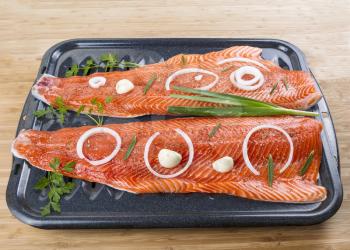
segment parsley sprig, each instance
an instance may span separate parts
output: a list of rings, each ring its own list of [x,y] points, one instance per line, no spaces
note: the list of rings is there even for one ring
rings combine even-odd
[[[55,157],[50,161],[49,165],[53,172],[48,172],[47,176],[43,177],[35,184],[34,189],[39,190],[44,190],[45,188],[49,188],[48,196],[49,202],[45,206],[41,208],[41,215],[46,216],[50,214],[52,210],[58,213],[62,212],[61,211],[61,207],[60,202],[63,195],[71,193],[75,186],[74,182],[65,182],[63,176],[59,171],[72,172],[76,163],[73,161],[66,163],[61,169],[61,163],[59,159]]]
[[[119,61],[117,54],[107,53],[106,54],[102,54],[100,57],[100,62],[96,63],[92,58],[88,59],[82,67],[78,67],[80,66],[78,64],[74,64],[67,69],[65,73],[65,77],[77,76],[79,72],[82,72],[82,75],[85,76],[90,74],[92,69],[102,69],[106,72],[110,72],[117,68],[123,69],[126,68],[135,68],[139,67],[139,64],[129,61]]]
[[[41,118],[45,117],[52,118],[58,118],[61,124],[63,124],[65,120],[65,117],[68,111],[69,107],[65,105],[62,97],[58,96],[56,98],[54,103],[52,107],[50,104],[46,109],[38,110],[33,113],[37,118]]]

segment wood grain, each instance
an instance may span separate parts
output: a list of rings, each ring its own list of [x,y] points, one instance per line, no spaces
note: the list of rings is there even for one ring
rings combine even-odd
[[[350,249],[350,238],[348,234],[350,227],[350,126],[349,104],[350,100],[350,59],[350,0],[328,1],[261,1],[257,0],[235,1],[182,1],[178,0],[166,1],[98,1],[82,0],[70,1],[64,0],[54,1],[12,0],[0,2],[0,57],[1,61],[0,74],[0,157],[1,161],[0,174],[0,241],[2,249],[141,249],[250,249],[292,249]],[[5,192],[11,164],[10,143],[13,138],[23,103],[35,76],[42,56],[46,49],[59,41],[81,37],[110,37],[114,38],[131,37],[236,37],[277,38],[287,40],[299,46],[305,53],[309,63],[320,83],[330,105],[339,141],[344,189],[344,201],[342,207],[334,217],[320,225],[301,227],[192,229],[64,230],[39,230],[23,224],[14,218],[7,209],[5,198]]]

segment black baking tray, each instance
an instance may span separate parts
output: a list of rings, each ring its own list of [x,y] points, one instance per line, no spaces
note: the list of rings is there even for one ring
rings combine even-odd
[[[320,113],[319,120],[323,123],[324,127],[322,134],[323,154],[320,171],[319,184],[325,186],[328,191],[327,199],[322,202],[310,204],[291,204],[256,201],[220,194],[193,193],[189,194],[143,194],[137,195],[113,189],[103,185],[74,179],[77,188],[62,200],[62,212],[45,217],[41,217],[40,208],[47,203],[47,193],[36,191],[32,188],[39,178],[45,175],[45,172],[31,166],[25,161],[14,157],[12,169],[7,189],[6,197],[8,206],[13,215],[25,223],[40,228],[101,228],[144,227],[201,227],[234,226],[301,225],[317,224],[326,220],[336,213],[343,199],[338,148],[334,127],[326,101],[324,97],[310,110]],[[87,59],[92,58],[98,61],[99,56],[104,53],[109,52],[118,54],[121,59],[133,61],[142,64],[147,64],[159,62],[179,53],[205,53],[211,51],[219,50],[236,45],[248,45],[263,48],[262,58],[273,61],[285,69],[310,71],[303,54],[297,47],[285,41],[270,39],[78,39],[61,42],[49,49],[43,57],[37,78],[44,73],[62,77],[66,69],[74,63],[83,65]],[[61,123],[51,120],[37,120],[32,114],[36,110],[46,106],[29,94],[25,103],[19,122],[17,133],[22,129],[55,130],[62,127]],[[138,118],[106,118],[105,123],[120,123],[150,120],[169,119],[164,116],[145,116]],[[83,116],[78,117],[70,113],[64,127],[72,127],[93,124]]]

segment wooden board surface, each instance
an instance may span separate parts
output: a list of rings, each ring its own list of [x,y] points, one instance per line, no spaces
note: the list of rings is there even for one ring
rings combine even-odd
[[[0,248],[5,249],[131,249],[248,249],[252,248],[267,249],[275,248],[286,249],[350,249],[350,114],[349,110],[350,96],[350,15],[350,0],[328,1],[261,1],[257,0],[235,1],[98,1],[83,0],[66,1],[1,0],[0,5],[0,123]],[[114,38],[131,37],[231,37],[274,38],[283,39],[295,44],[303,50],[328,100],[334,120],[339,142],[344,190],[344,200],[341,208],[336,215],[323,224],[303,227],[233,228],[199,229],[154,229],[100,230],[39,230],[23,224],[14,218],[6,208],[5,193],[11,164],[10,143],[13,138],[23,104],[37,72],[43,52],[54,44],[65,39],[84,37],[110,37]]]

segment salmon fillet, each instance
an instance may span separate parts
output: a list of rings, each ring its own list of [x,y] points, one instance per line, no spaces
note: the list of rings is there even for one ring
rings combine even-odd
[[[321,123],[313,119],[300,117],[286,117],[269,118],[265,117],[243,118],[181,118],[163,121],[137,122],[129,124],[111,124],[103,126],[118,132],[121,139],[121,148],[115,157],[110,161],[102,165],[94,166],[84,159],[78,157],[76,149],[77,142],[82,134],[93,127],[87,126],[76,128],[66,128],[55,131],[22,130],[12,144],[12,151],[15,156],[26,160],[32,165],[43,170],[50,171],[49,162],[55,157],[59,158],[62,165],[72,160],[77,163],[72,173],[59,169],[65,176],[105,184],[114,188],[135,193],[187,193],[198,192],[227,194],[257,200],[279,202],[305,203],[322,201],[326,198],[327,192],[325,188],[317,185],[317,181],[322,153],[322,148],[320,135],[322,128]],[[117,144],[113,136],[101,133],[94,135],[87,139],[83,145],[84,156],[91,160],[97,160],[105,157],[111,153]],[[291,137],[294,147],[292,160],[290,165],[284,172],[280,173],[289,155],[290,147],[286,137],[279,130],[267,129],[259,130],[252,134],[248,143],[248,156],[252,165],[259,171],[259,175],[254,174],[246,165],[242,155],[242,147],[243,141],[249,131],[257,126],[266,124],[275,125],[284,129]],[[145,146],[150,137],[159,131],[159,134],[150,145],[147,159],[154,171],[165,175],[174,173],[182,169],[190,157],[187,142],[175,131],[180,129],[192,140],[194,151],[193,162],[185,172],[175,178],[160,178],[151,173],[145,164],[144,155]],[[183,156],[179,165],[172,169],[167,169],[160,166],[157,156],[159,151],[165,148],[178,152]],[[231,156],[234,161],[233,169],[226,173],[221,173],[214,170],[212,166],[213,162],[225,156]],[[275,165],[273,182],[271,188],[268,184],[268,157],[271,153]],[[314,157],[309,168],[303,176],[298,175],[304,165],[311,151],[314,151]],[[135,134],[138,142],[127,161],[123,158]],[[210,139],[208,135],[219,122],[221,126]]]
[[[62,97],[64,102],[73,110],[78,110],[81,105],[86,105],[86,111],[93,107],[91,100],[96,97],[98,101],[103,102],[107,96],[112,98],[112,102],[105,107],[104,115],[115,117],[135,117],[150,114],[166,114],[168,106],[214,106],[218,104],[203,103],[196,101],[175,99],[168,96],[172,93],[177,93],[170,86],[175,85],[197,88],[205,87],[217,80],[216,84],[209,91],[239,95],[279,105],[288,108],[305,110],[315,104],[320,99],[321,94],[315,87],[315,83],[310,74],[302,71],[293,71],[285,70],[267,60],[263,60],[260,56],[262,49],[248,46],[236,46],[221,51],[204,54],[177,55],[164,62],[153,64],[127,71],[118,71],[106,73],[95,73],[88,76],[77,76],[66,78],[60,78],[45,74],[36,82],[32,89],[32,95],[48,104],[53,104],[58,96]],[[264,84],[256,90],[243,90],[239,88],[230,81],[231,73],[244,66],[254,66],[261,72],[264,78]],[[135,86],[133,90],[125,94],[116,94],[116,83],[124,78],[132,82]],[[189,68],[195,68],[212,72],[187,73],[176,76],[169,84],[170,90],[166,90],[166,83],[169,77],[176,72]],[[91,88],[88,83],[91,77],[101,76],[106,78],[106,84],[98,88]],[[253,61],[246,62],[239,61],[219,63],[223,60],[231,58],[245,58]],[[156,77],[148,91],[144,94],[145,85],[154,77]],[[250,80],[249,75],[243,75],[244,80]]]

